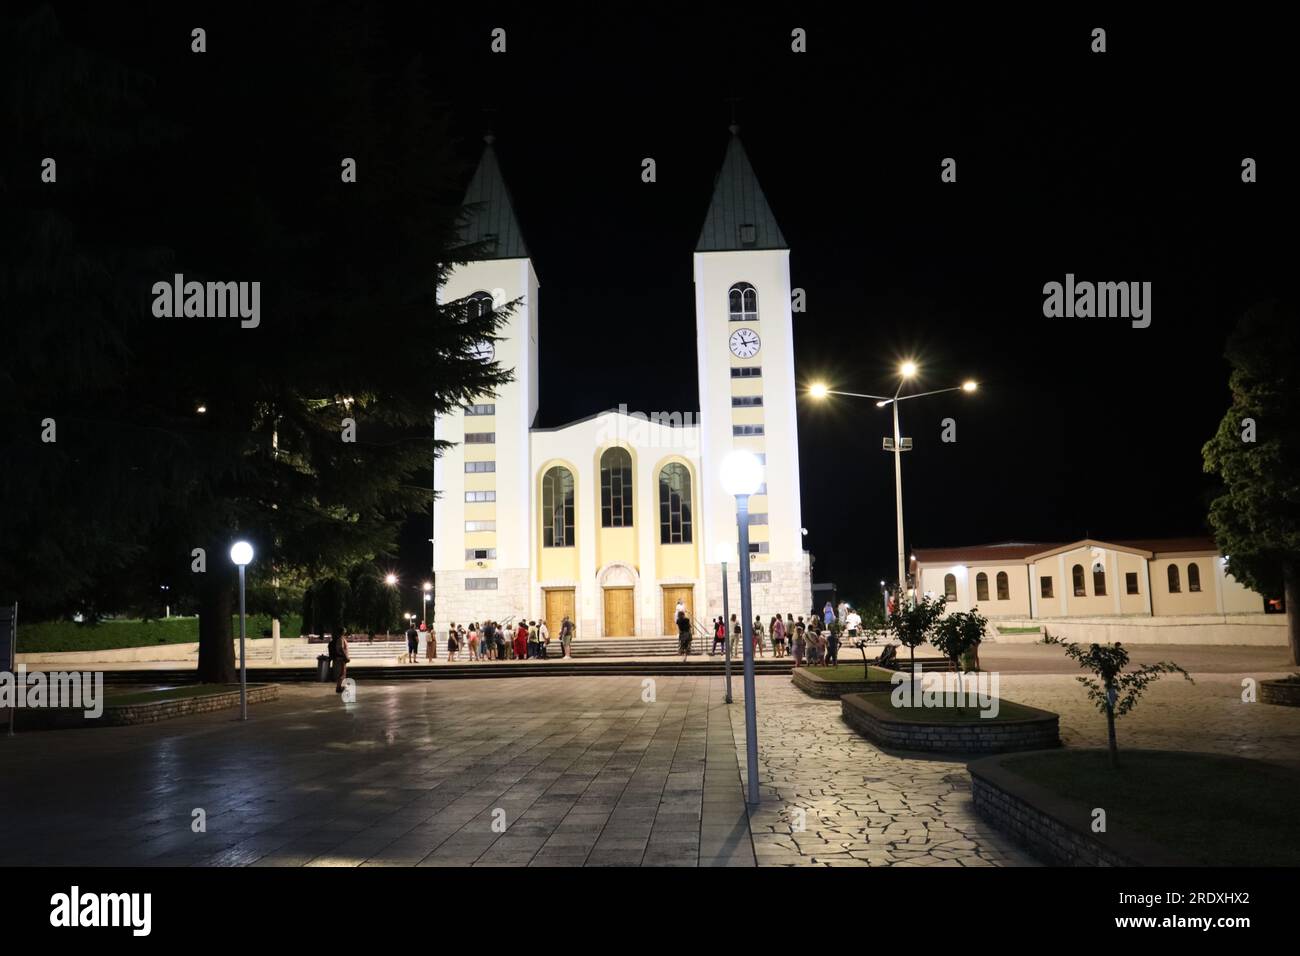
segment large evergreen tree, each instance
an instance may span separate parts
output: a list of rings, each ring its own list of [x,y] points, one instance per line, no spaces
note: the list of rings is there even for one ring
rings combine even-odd
[[[1223,487],[1210,506],[1209,520],[1222,554],[1228,555],[1228,570],[1237,580],[1266,595],[1285,594],[1292,662],[1300,665],[1300,317],[1293,303],[1271,301],[1255,306],[1243,316],[1228,341],[1226,354],[1230,364],[1231,404],[1213,438],[1203,447],[1205,469],[1220,478]]]
[[[18,208],[0,269],[5,309],[19,319],[0,358],[0,401],[6,402],[0,560],[2,580],[39,615],[87,598],[123,605],[154,589],[161,574],[192,585],[200,602],[200,678],[222,682],[234,677],[230,619],[235,578],[227,553],[231,540],[244,536],[256,546],[252,585],[344,573],[358,561],[395,551],[397,530],[407,514],[430,507],[430,491],[415,477],[431,465],[434,417],[491,389],[505,374],[472,358],[468,347],[494,333],[502,313],[480,316],[458,303],[436,304],[434,292],[450,267],[478,251],[456,246],[457,206],[467,171],[455,158],[419,61],[394,59],[391,27],[359,7],[302,9],[237,30],[210,30],[207,54],[190,53],[190,25],[177,16],[148,30],[101,40],[94,29],[65,30],[46,8],[7,24],[5,122],[16,146],[3,187]],[[238,319],[155,318],[152,286],[176,273],[188,281],[261,282],[260,325],[242,329]],[[58,183],[41,184],[38,158],[58,157]],[[44,418],[57,421],[57,443],[39,441]],[[193,549],[206,549],[206,572],[191,571]],[[341,181],[343,159],[356,160],[356,182]],[[355,422],[355,442],[345,442],[344,418]]]

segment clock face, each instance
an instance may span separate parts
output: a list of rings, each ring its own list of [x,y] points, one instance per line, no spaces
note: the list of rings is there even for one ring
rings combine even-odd
[[[495,357],[495,348],[493,342],[486,340],[482,340],[470,349],[470,356],[486,363],[492,362]]]
[[[748,329],[738,329],[729,336],[729,346],[732,354],[740,358],[751,358],[758,354],[760,347],[760,340],[757,333]]]

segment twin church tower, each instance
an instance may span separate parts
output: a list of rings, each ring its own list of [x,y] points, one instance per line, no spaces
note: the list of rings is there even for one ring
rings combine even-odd
[[[484,244],[484,257],[456,268],[439,291],[440,302],[472,297],[488,309],[495,302],[520,300],[495,342],[478,347],[483,359],[513,370],[514,380],[437,422],[436,437],[455,444],[435,463],[434,550],[435,567],[434,626],[440,634],[452,623],[545,619],[554,637],[565,614],[576,623],[578,640],[675,634],[674,609],[679,599],[701,623],[722,613],[721,562],[728,562],[733,612],[738,613],[736,505],[720,485],[720,462],[732,448],[749,449],[765,463],[766,483],[750,501],[750,540],[753,607],[766,623],[773,613],[807,614],[811,604],[810,561],[803,549],[788,248],[734,127],[693,257],[700,412],[691,423],[608,410],[556,428],[535,428],[539,404],[540,286],[490,139],[467,191],[464,241]]]

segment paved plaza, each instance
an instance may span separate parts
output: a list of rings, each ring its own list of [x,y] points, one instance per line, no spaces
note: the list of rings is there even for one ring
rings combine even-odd
[[[326,684],[284,684],[280,701],[254,706],[245,725],[230,710],[144,726],[26,733],[0,743],[0,864],[351,866],[355,865],[974,866],[1030,865],[1034,862],[973,814],[964,760],[886,754],[851,731],[840,721],[838,702],[810,699],[778,676],[758,678],[761,805],[751,816],[743,806],[744,730],[741,679],[735,679],[736,705],[724,705],[722,677],[685,677],[560,677],[360,684],[357,703],[345,706]],[[1300,711],[1240,702],[1241,674],[1204,673],[1194,686],[1164,678],[1119,725],[1121,746],[1204,750],[1288,762],[1300,755]],[[1069,746],[1104,746],[1105,725],[1070,674],[1011,674],[1001,678],[1004,697],[1061,712],[1062,737]],[[193,832],[194,811],[203,810],[207,832]]]

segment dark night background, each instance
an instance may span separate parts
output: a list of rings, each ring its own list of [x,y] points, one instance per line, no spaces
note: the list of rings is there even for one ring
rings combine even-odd
[[[807,311],[794,317],[799,380],[872,393],[887,389],[900,358],[915,357],[926,389],[978,378],[981,391],[902,405],[904,428],[917,447],[903,462],[908,547],[1203,533],[1208,488],[1199,453],[1228,405],[1224,338],[1247,304],[1281,290],[1292,263],[1294,190],[1279,139],[1288,120],[1285,33],[1258,18],[1146,22],[1104,10],[969,17],[925,7],[910,20],[812,11],[797,5],[772,15],[752,8],[517,12],[481,4],[461,10],[392,8],[396,57],[422,50],[469,172],[490,126],[541,283],[541,425],[559,424],[620,403],[644,411],[697,409],[691,257],[727,139],[732,97],[746,149],[791,248],[792,285],[807,290]],[[889,418],[868,401],[845,399],[818,406],[801,397],[799,433],[806,546],[816,555],[815,579],[864,595],[894,566],[893,465],[879,446]],[[209,57],[238,56],[243,31],[293,30],[293,12],[203,6],[62,14],[69,32],[143,51],[165,42],[187,53],[190,27],[208,28]],[[1080,280],[1152,282],[1153,324],[1141,330],[1120,319],[1047,320],[1042,315],[1042,285],[1071,272]],[[411,520],[403,536],[401,570],[413,580],[428,571],[427,518]],[[310,91],[313,81],[285,62],[285,87]],[[213,118],[213,135],[239,136],[239,116]],[[939,162],[950,155],[959,163],[957,184],[941,184]],[[940,419],[957,418],[958,443],[939,442]],[[790,30],[807,29],[809,53],[790,53]],[[1241,183],[1241,159],[1258,160],[1260,183]],[[1108,53],[1090,53],[1090,31],[1107,28]],[[489,52],[490,30],[507,29],[507,54]],[[630,327],[656,329],[652,344],[629,342]],[[657,183],[639,180],[644,157],[657,160]]]

